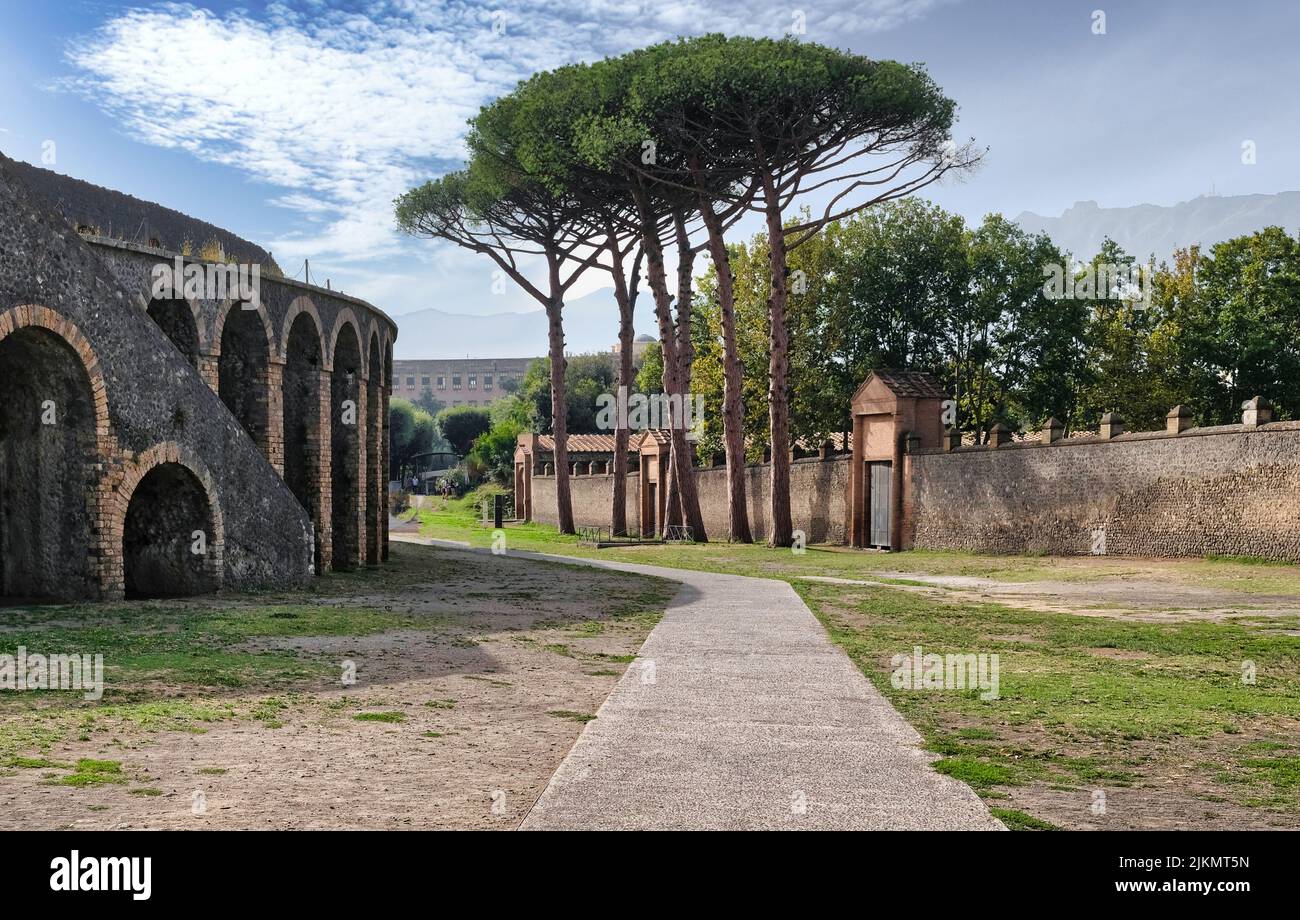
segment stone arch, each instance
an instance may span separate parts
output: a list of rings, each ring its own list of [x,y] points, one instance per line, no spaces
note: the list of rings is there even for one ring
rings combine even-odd
[[[269,394],[273,335],[263,307],[249,309],[243,304],[226,304],[214,325],[214,355],[217,360],[217,394],[265,455],[269,453],[271,418]]]
[[[127,469],[119,489],[118,511],[111,533],[112,546],[120,546],[123,569],[123,584],[127,597],[161,597],[199,594],[219,590],[222,580],[222,558],[224,546],[224,522],[213,477],[198,460],[170,441],[147,450]]]
[[[230,300],[220,304],[213,325],[210,346],[213,355],[220,355],[225,329],[231,315],[256,316],[260,322],[263,329],[268,349],[273,348],[275,337],[272,323],[264,305],[260,303],[243,302]]]
[[[331,402],[330,426],[331,436],[331,530],[333,568],[346,569],[355,567],[362,558],[363,507],[362,498],[363,447],[361,434],[364,423],[365,406],[360,398],[364,376],[364,364],[355,322],[345,322],[341,316],[332,339]]]
[[[340,336],[346,326],[350,326],[359,350],[361,342],[366,341],[361,332],[361,325],[353,310],[349,307],[343,307],[337,315],[329,337],[330,349],[327,368],[333,371],[336,358],[336,352]],[[360,373],[364,378],[366,370],[364,353],[361,357]]]
[[[366,528],[365,562],[369,565],[377,565],[381,562],[382,526],[381,515],[386,516],[383,487],[385,481],[382,461],[383,417],[384,412],[383,385],[383,365],[378,331],[372,327],[367,357],[368,371],[366,394],[366,451],[367,461],[364,500]]]
[[[291,311],[282,350],[284,361],[282,389],[285,482],[313,521],[315,532],[315,564],[317,573],[325,571],[329,546],[325,539],[329,525],[329,511],[322,502],[323,485],[329,481],[328,463],[331,447],[321,433],[328,430],[328,418],[322,423],[322,375],[324,360],[319,324],[314,309]]]
[[[106,390],[95,354],[75,323],[42,306],[19,306],[0,315],[0,596],[66,600],[99,595],[98,555],[94,552],[97,500],[95,469],[109,436]]]
[[[279,353],[282,358],[287,358],[290,335],[294,325],[300,315],[306,314],[313,320],[315,329],[317,330],[318,346],[323,359],[326,355],[326,346],[323,338],[324,326],[314,302],[307,295],[302,295],[295,298],[290,304],[283,323],[279,344]]]
[[[148,315],[184,357],[189,364],[197,369],[200,365],[201,345],[201,331],[199,310],[196,303],[182,299],[153,298],[147,305],[146,310]]]

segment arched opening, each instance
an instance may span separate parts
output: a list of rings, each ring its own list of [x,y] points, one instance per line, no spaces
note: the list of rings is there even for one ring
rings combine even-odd
[[[283,377],[284,463],[286,483],[307,512],[316,528],[315,564],[317,572],[321,572],[323,564],[319,516],[320,508],[322,446],[320,432],[321,399],[320,394],[322,359],[319,332],[311,315],[299,312],[291,325],[286,345],[286,360]]]
[[[91,382],[76,351],[61,337],[42,327],[23,327],[0,341],[0,594],[7,597],[46,600],[66,600],[94,596],[97,590],[90,572],[91,540],[89,499],[96,456],[95,417]]]
[[[218,390],[221,399],[258,446],[265,452],[267,443],[268,411],[267,401],[269,349],[265,328],[258,311],[239,304],[230,308],[222,330],[219,361]]]
[[[197,327],[191,307],[186,301],[179,299],[164,299],[154,298],[148,306],[148,315],[173,344],[191,366],[197,367],[200,352]]]
[[[188,468],[178,463],[162,463],[152,468],[137,484],[130,499],[123,529],[123,554],[126,597],[161,597],[200,594],[215,590],[217,586],[212,560],[217,540],[209,498],[203,484]]]
[[[358,405],[358,383],[361,378],[361,359],[360,344],[353,326],[345,323],[339,331],[334,348],[331,382],[331,415],[332,559],[334,568],[344,570],[355,567],[361,557],[360,534],[360,505],[361,497],[360,466],[361,432],[358,422],[362,407]]]
[[[369,373],[368,377],[366,423],[367,432],[366,446],[367,456],[365,494],[366,546],[366,564],[377,565],[381,562],[382,525],[381,516],[386,513],[380,488],[383,477],[381,458],[382,422],[382,402],[383,370],[377,334],[371,336],[368,359]]]

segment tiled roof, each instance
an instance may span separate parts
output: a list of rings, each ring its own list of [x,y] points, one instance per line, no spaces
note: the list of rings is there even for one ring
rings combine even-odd
[[[638,450],[645,443],[647,439],[653,439],[658,445],[663,446],[668,444],[671,440],[669,430],[665,429],[646,429],[633,438],[633,444]]]
[[[946,399],[948,395],[932,375],[919,371],[885,369],[873,371],[873,375],[883,383],[897,396],[915,398],[933,398]]]
[[[597,434],[574,434],[567,437],[567,447],[570,452],[603,453],[613,453],[615,448],[615,439],[613,435]],[[537,439],[538,450],[554,451],[554,436],[547,434],[540,434]]]

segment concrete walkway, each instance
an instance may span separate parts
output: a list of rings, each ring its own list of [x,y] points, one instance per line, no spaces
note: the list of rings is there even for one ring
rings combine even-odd
[[[522,829],[1003,829],[970,787],[932,770],[920,736],[830,641],[823,628],[789,584],[781,581],[512,551],[513,555],[655,575],[682,583],[682,587],[619,683],[584,731],[525,820]]]

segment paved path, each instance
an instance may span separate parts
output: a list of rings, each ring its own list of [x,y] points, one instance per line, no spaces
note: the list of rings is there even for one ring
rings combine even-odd
[[[526,553],[511,553],[661,576],[683,584],[663,618],[651,632],[639,655],[585,729],[521,827],[527,829],[1003,829],[970,787],[931,770],[920,736],[830,641],[824,630],[790,585],[782,581]]]

